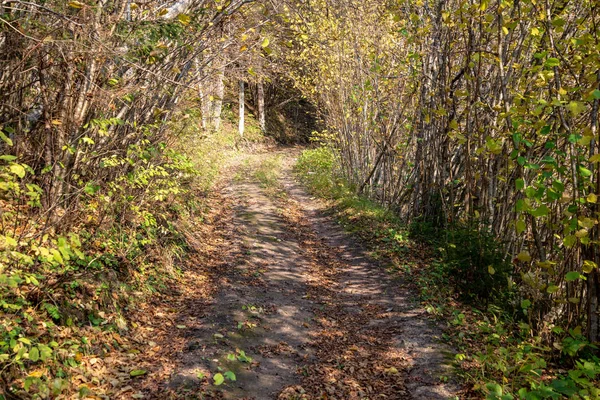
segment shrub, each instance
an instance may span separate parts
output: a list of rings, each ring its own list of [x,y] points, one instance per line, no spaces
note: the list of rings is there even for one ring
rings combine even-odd
[[[443,251],[449,274],[453,279],[457,289],[463,299],[474,302],[484,301],[487,307],[490,300],[505,303],[510,294],[508,282],[512,274],[512,267],[509,260],[502,250],[502,246],[490,232],[469,227],[457,227],[447,231],[446,245]]]

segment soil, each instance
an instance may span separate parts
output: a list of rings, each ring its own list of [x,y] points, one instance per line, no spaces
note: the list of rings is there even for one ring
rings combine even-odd
[[[213,199],[213,213],[204,223],[213,227],[208,233],[190,237],[190,243],[198,248],[197,265],[190,265],[186,274],[192,278],[171,306],[173,311],[166,328],[156,334],[156,364],[146,366],[149,373],[137,382],[145,398],[264,399],[455,399],[459,391],[448,368],[451,351],[440,342],[441,330],[433,324],[415,298],[409,284],[391,278],[381,263],[371,258],[360,240],[345,232],[331,216],[327,204],[310,196],[294,178],[292,168],[297,150],[276,150],[283,161],[279,182],[275,187],[266,187],[253,177],[251,170],[266,154],[251,155],[250,170],[226,180]]]

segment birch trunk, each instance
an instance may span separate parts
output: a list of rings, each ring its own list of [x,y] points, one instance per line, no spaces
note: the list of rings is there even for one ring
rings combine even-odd
[[[259,125],[262,132],[266,132],[266,120],[265,116],[264,95],[264,86],[262,80],[258,82],[257,89],[258,110],[259,124]]]
[[[244,81],[240,80],[239,83],[239,131],[240,137],[244,137],[244,122],[245,104],[244,106],[245,98],[245,86]]]

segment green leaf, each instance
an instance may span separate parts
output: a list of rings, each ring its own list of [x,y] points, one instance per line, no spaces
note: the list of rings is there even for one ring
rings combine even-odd
[[[10,155],[1,155],[0,158],[0,160],[6,161],[10,162],[16,160],[17,158],[16,156]]]
[[[551,294],[557,292],[559,289],[559,287],[553,284],[551,284],[547,287],[546,291]]]
[[[526,224],[524,220],[517,220],[516,222],[516,226],[517,234],[521,234],[526,228]]]
[[[18,341],[28,345],[31,345],[32,344],[30,340],[24,337],[22,337],[18,339]]]
[[[39,359],[40,354],[38,348],[36,347],[32,347],[29,352],[29,359],[34,362],[37,362]]]
[[[40,351],[40,359],[43,361],[45,361],[51,358],[52,354],[52,352],[51,348],[45,345],[41,345],[41,343],[38,347]]]
[[[560,61],[556,58],[548,58],[545,63],[544,65],[547,67],[555,67],[560,65]]]
[[[532,303],[531,302],[530,300],[526,299],[525,299],[521,301],[521,307],[522,309],[526,309],[530,307]]]
[[[530,262],[532,258],[528,251],[521,251],[516,257],[519,261],[524,262]]]
[[[228,379],[232,381],[236,381],[236,377],[235,373],[231,371],[228,371],[224,373],[224,376]]]
[[[0,131],[0,139],[2,140],[10,146],[13,146],[13,143],[11,139],[5,135],[5,134],[1,129]]]
[[[268,47],[270,42],[269,38],[265,38],[262,43],[261,46],[264,48]]]
[[[522,199],[518,199],[516,205],[516,211],[519,212],[527,210],[528,207],[526,202]]]
[[[578,168],[579,174],[583,177],[588,177],[592,175],[592,172],[588,169],[582,166],[579,166]]]
[[[565,276],[565,280],[568,282],[574,281],[583,277],[580,273],[575,271],[570,271],[572,272],[568,272]]]
[[[498,384],[494,382],[490,382],[486,384],[486,388],[489,390],[490,394],[496,395],[497,396],[501,396],[503,391],[502,392],[502,387]]]
[[[214,384],[218,386],[222,384],[223,384],[224,380],[225,380],[223,375],[220,373],[218,373],[213,376]]]
[[[525,187],[525,183],[523,179],[521,178],[520,178],[515,181],[515,185],[517,190],[521,190]]]
[[[9,236],[4,236],[4,240],[6,245],[12,247],[16,247],[18,244],[18,242],[13,238]]]
[[[582,267],[583,272],[588,273],[592,272],[594,269],[598,268],[598,265],[593,261],[589,260],[585,260]]]
[[[530,211],[531,215],[532,215],[535,217],[543,217],[548,215],[550,211],[548,207],[545,205],[541,205],[541,206],[534,210]]]
[[[131,377],[136,377],[141,376],[147,374],[147,371],[142,369],[135,369],[131,371],[130,374]]]
[[[557,180],[554,180],[552,184],[552,187],[558,192],[564,192],[565,188],[564,184],[561,182]]]
[[[54,249],[51,250],[53,257],[53,259],[57,262],[63,265],[64,265],[64,261],[61,254],[58,250]]]
[[[563,245],[564,243],[565,247],[569,248],[576,244],[577,240],[576,236],[574,235],[568,235],[570,236],[566,236],[563,240]]]

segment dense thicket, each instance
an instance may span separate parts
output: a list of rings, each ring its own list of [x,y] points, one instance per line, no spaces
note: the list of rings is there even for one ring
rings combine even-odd
[[[94,383],[96,394],[114,395],[119,389],[109,383],[115,370],[98,375],[88,361],[111,351],[106,345],[112,332],[128,333],[127,307],[134,301],[131,291],[156,292],[175,272],[172,260],[185,253],[184,225],[197,204],[195,189],[205,189],[220,166],[216,152],[233,140],[214,134],[220,124],[226,66],[229,78],[235,78],[261,56],[250,49],[262,49],[259,27],[265,18],[245,1],[156,1],[134,2],[127,0],[72,1],[14,1],[2,1],[0,8],[0,398],[44,398],[69,395],[79,390],[82,397],[92,392],[71,379],[73,372]],[[239,42],[247,42],[247,51],[241,51]]]
[[[320,136],[336,150],[344,177],[360,191],[395,209],[407,221],[419,220],[438,228],[474,229],[487,237],[490,230],[513,261],[509,285],[517,283],[518,294],[515,305],[526,309],[531,327],[537,334],[550,335],[550,330],[583,328],[592,342],[600,339],[598,255],[598,203],[600,176],[598,148],[598,112],[600,100],[600,11],[597,1],[447,1],[439,0],[378,2],[348,1],[318,1],[299,6],[304,20],[293,21],[289,26],[306,40],[292,52],[289,62],[296,66],[295,79],[320,106],[330,131]],[[493,274],[488,265],[469,265]],[[467,235],[463,240],[479,240]]]

